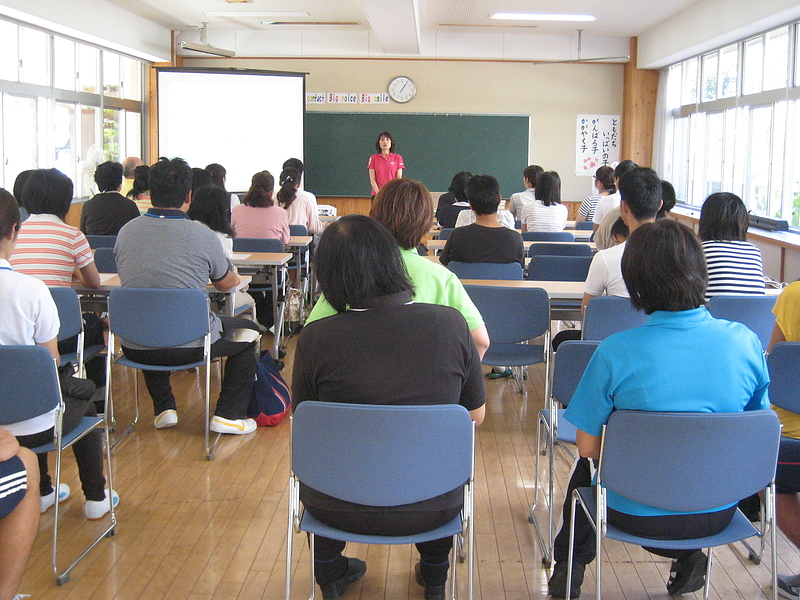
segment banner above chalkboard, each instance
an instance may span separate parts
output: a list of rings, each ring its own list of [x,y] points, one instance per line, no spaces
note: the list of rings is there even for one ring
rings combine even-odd
[[[577,120],[576,143],[576,175],[593,176],[597,168],[604,165],[610,165],[620,161],[620,124],[621,120],[619,115],[578,115]]]

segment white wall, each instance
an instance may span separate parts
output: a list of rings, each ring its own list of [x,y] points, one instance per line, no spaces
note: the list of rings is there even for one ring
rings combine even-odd
[[[105,0],[2,0],[0,7],[0,14],[27,23],[38,26],[147,60],[158,62],[169,61],[171,52],[171,34],[169,30],[119,7]]]
[[[651,69],[660,68],[775,27],[800,18],[800,2],[785,0],[701,0],[667,20],[638,36],[638,68]]]

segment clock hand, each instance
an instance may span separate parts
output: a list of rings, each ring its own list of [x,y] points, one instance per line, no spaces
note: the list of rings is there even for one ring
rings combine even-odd
[[[398,94],[402,93],[402,92],[408,84],[408,81],[406,81],[399,91]]]

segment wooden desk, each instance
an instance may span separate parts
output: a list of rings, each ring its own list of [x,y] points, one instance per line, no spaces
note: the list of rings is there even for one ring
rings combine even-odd
[[[593,242],[581,242],[577,241],[573,242],[558,242],[536,241],[530,241],[524,240],[523,245],[526,251],[534,244],[541,244],[545,243],[550,244],[564,244],[571,245],[578,244],[587,245],[591,248],[593,252],[597,252],[596,244]],[[446,242],[446,240],[433,239],[425,243],[426,247],[430,250],[438,251],[443,249]]]
[[[462,284],[467,285],[480,285],[498,287],[541,288],[545,290],[551,300],[577,301],[579,305],[583,298],[583,294],[584,282],[542,281],[518,280],[462,280]]]

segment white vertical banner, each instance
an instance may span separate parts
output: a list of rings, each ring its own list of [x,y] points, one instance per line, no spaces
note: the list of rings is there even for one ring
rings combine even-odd
[[[619,115],[578,115],[577,119],[576,142],[576,175],[593,176],[598,167],[611,164],[620,161],[620,124],[621,120]]]

